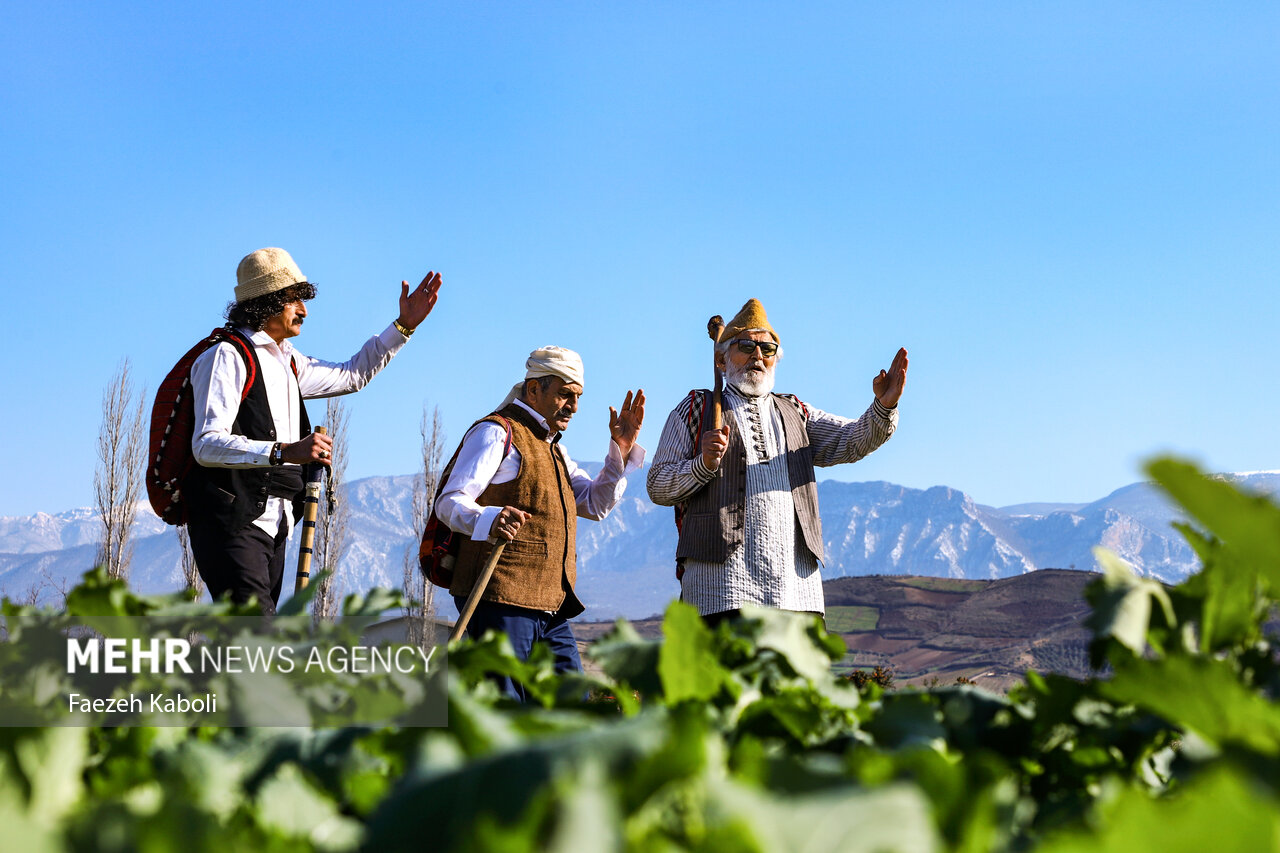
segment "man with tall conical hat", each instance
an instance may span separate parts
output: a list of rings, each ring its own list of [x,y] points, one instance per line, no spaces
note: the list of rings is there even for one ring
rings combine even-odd
[[[601,520],[623,496],[626,475],[642,465],[646,451],[636,442],[644,417],[644,391],[627,392],[620,411],[610,407],[610,440],[603,468],[594,478],[574,463],[560,442],[584,391],[583,362],[575,351],[550,345],[533,351],[527,360],[524,380],[515,384],[497,409],[471,427],[443,475],[444,485],[433,510],[439,520],[464,537],[454,565],[450,591],[461,610],[479,579],[494,542],[507,542],[467,626],[467,635],[477,639],[490,629],[506,634],[520,659],[527,659],[535,642],[547,643],[554,654],[556,671],[581,670],[581,662],[569,620],[585,610],[575,591],[576,577],[575,530],[577,518]],[[528,698],[522,686],[506,677],[497,679],[505,694],[521,702]]]
[[[898,423],[897,405],[905,384],[908,362],[906,349],[899,349],[888,369],[872,378],[873,401],[858,419],[852,420],[823,412],[790,395],[773,393],[776,362],[783,356],[779,338],[759,301],[752,298],[723,329],[716,342],[716,367],[724,374],[723,427],[712,430],[710,391],[692,391],[667,419],[647,480],[649,495],[656,504],[676,506],[679,531],[676,558],[682,600],[695,606],[710,625],[737,615],[743,604],[823,614],[825,609],[819,564],[824,555],[814,468],[858,461],[888,440]]]

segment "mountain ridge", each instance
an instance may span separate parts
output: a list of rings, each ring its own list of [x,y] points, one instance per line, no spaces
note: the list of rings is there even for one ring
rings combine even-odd
[[[1116,552],[1140,573],[1168,582],[1180,581],[1197,568],[1195,555],[1169,523],[1179,518],[1172,505],[1148,482],[1128,484],[1089,504],[1021,504],[1001,509],[978,504],[966,492],[947,486],[915,489],[884,481],[854,482],[823,480],[818,485],[825,548],[824,579],[875,575],[994,580],[1047,568],[1094,570],[1093,547],[1100,545]],[[644,470],[633,473],[622,501],[603,522],[578,521],[579,593],[589,608],[586,619],[643,618],[662,611],[680,593],[674,578],[675,530],[671,508],[655,506],[645,494]],[[94,510],[81,508],[59,512],[0,518],[0,591],[13,598],[47,597],[72,584],[95,560],[98,523]],[[349,546],[340,565],[339,594],[380,586],[401,587],[407,553],[417,553],[410,522],[413,475],[367,477],[347,484],[343,497],[351,509]],[[144,592],[172,591],[182,587],[177,537],[141,503],[135,533],[130,585]],[[1224,476],[1252,491],[1270,495],[1280,491],[1280,472],[1268,471]],[[442,617],[453,615],[453,602],[442,592],[437,595]],[[288,566],[296,564],[296,536],[292,539]]]

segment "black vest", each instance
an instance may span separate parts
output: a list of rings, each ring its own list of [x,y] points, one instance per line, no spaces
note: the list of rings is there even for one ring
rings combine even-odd
[[[190,514],[214,519],[228,535],[238,532],[263,514],[268,496],[281,497],[292,500],[294,519],[301,518],[304,487],[301,466],[289,465],[244,469],[206,466],[195,463],[183,486],[184,498],[190,502]],[[232,426],[232,433],[256,440],[278,442],[255,347],[250,341],[248,350],[253,361],[252,370],[256,378],[242,402]],[[300,435],[305,436],[312,432],[309,418],[299,390]]]

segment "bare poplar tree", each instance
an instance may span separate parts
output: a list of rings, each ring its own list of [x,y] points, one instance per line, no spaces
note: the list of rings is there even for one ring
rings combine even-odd
[[[133,550],[129,539],[143,485],[146,439],[144,428],[144,392],[134,393],[130,364],[127,358],[121,364],[104,393],[102,400],[102,417],[98,441],[98,463],[94,477],[96,504],[103,526],[103,538],[97,558],[112,578],[126,578]]]
[[[329,569],[331,573],[320,584],[312,604],[313,619],[318,623],[322,621],[334,622],[338,611],[338,567],[345,548],[349,524],[350,511],[346,501],[340,499],[347,464],[349,416],[344,405],[336,398],[329,398],[326,407],[326,419],[329,434],[333,442],[332,474],[325,485],[330,494],[329,500],[322,500],[319,509],[314,547],[314,557],[319,570]]]
[[[61,577],[55,578],[51,573],[47,566],[41,569],[42,580],[37,588],[48,587],[52,592],[52,596],[56,597],[61,606],[65,608],[66,600],[69,590],[69,580],[65,577]]]
[[[202,598],[205,588],[203,580],[199,573],[190,543],[189,533],[186,524],[177,527],[176,531],[179,544],[180,556],[180,563],[183,574],[186,590],[194,592],[192,598],[197,599]]]
[[[434,638],[431,623],[434,616],[434,587],[425,577],[418,566],[418,549],[439,485],[445,437],[443,425],[438,406],[433,407],[429,418],[425,403],[420,423],[421,447],[421,468],[414,480],[411,507],[413,537],[404,559],[404,589],[406,602],[404,608],[409,643],[424,649],[431,644]]]

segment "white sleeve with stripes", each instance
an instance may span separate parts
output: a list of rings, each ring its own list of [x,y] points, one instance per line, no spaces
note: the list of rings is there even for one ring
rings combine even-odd
[[[693,398],[687,395],[668,417],[647,477],[647,487],[650,498],[655,504],[668,506],[683,503],[714,477],[717,472],[710,471],[703,462],[700,454],[696,454],[688,422]]]
[[[844,463],[854,462],[868,455],[888,440],[895,430],[898,422],[898,409],[888,409],[874,399],[872,403],[857,421],[845,418],[808,407],[807,427],[815,466],[824,467]]]

